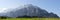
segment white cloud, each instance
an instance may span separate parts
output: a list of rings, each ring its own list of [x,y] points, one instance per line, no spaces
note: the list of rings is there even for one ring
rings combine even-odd
[[[8,9],[6,8],[0,8],[0,13],[6,11]]]

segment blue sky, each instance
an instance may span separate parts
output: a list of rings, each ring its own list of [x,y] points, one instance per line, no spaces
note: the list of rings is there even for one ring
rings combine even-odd
[[[0,10],[3,8],[15,8],[20,6],[21,5],[28,4],[32,4],[37,6],[48,11],[49,12],[53,12],[59,16],[60,16],[60,0],[0,0]]]

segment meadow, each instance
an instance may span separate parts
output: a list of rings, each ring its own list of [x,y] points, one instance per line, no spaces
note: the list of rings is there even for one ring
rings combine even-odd
[[[6,19],[0,19],[1,20],[60,20],[60,18],[8,18]]]

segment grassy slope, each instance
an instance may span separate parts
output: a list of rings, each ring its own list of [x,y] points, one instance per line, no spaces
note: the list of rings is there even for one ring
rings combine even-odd
[[[1,20],[60,20],[60,18],[9,18],[7,19],[0,19]]]
[[[40,18],[40,20],[60,20],[60,18]]]

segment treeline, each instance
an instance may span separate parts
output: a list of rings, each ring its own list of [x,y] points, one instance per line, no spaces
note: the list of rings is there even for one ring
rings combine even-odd
[[[18,16],[15,18],[38,18],[38,16],[29,16],[23,15],[25,16]],[[4,19],[11,18],[13,17],[4,16],[0,16],[0,19]]]
[[[11,18],[12,17],[4,16],[0,16],[0,20],[1,19]]]
[[[29,16],[26,15],[22,16],[18,16],[15,18],[55,18],[55,17],[50,17],[38,16]],[[11,18],[13,17],[4,16],[0,16],[0,19],[4,19]],[[56,17],[56,19],[57,18],[59,17]]]
[[[15,18],[38,18],[38,16],[29,16],[25,15],[23,16],[19,16]]]
[[[29,16],[26,15],[22,16],[18,16],[15,18],[40,18],[37,16]],[[4,16],[0,16],[0,19],[4,19],[11,18],[13,17]]]

